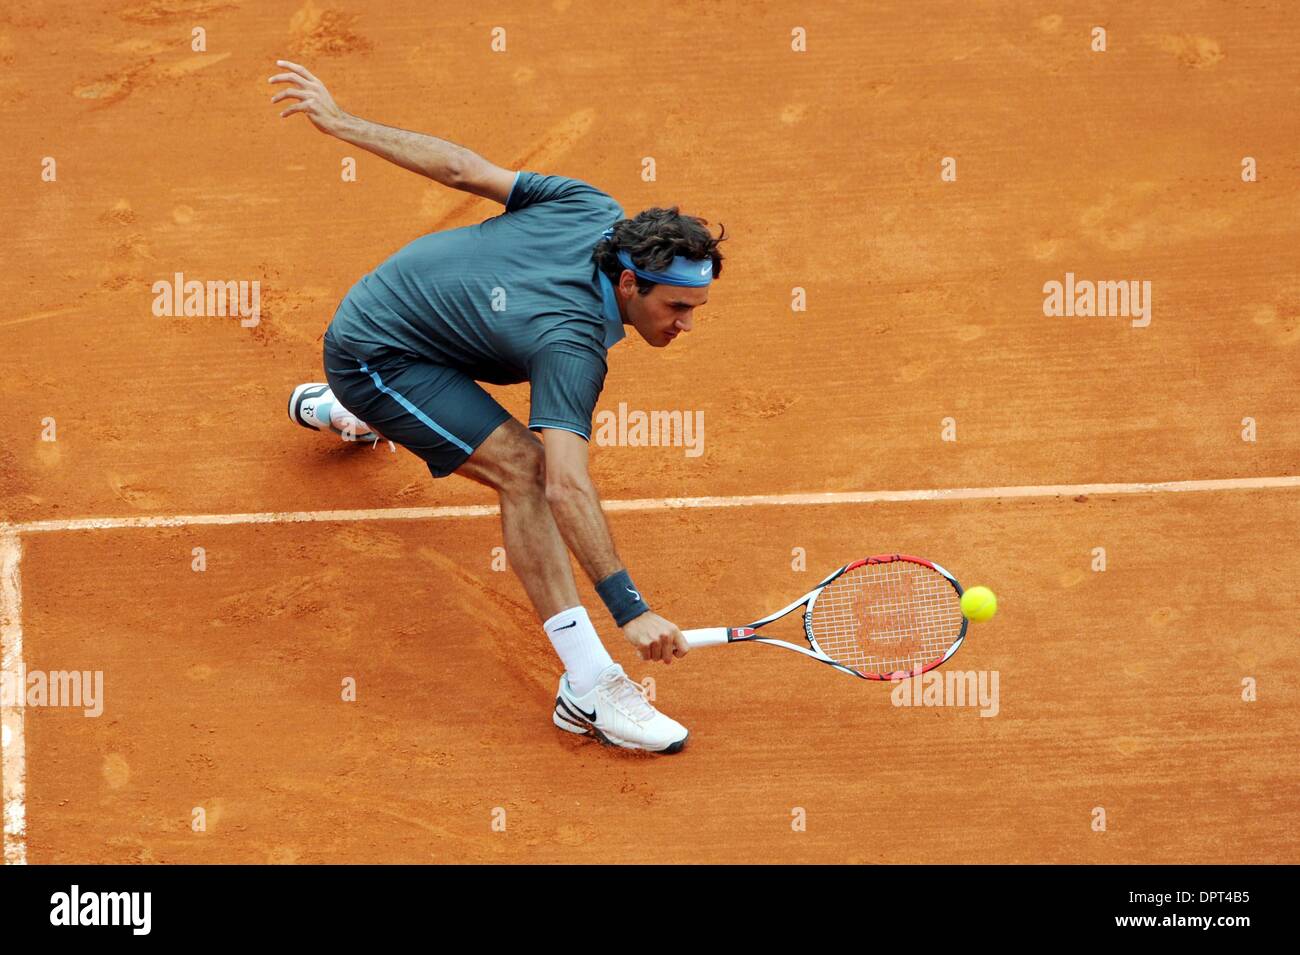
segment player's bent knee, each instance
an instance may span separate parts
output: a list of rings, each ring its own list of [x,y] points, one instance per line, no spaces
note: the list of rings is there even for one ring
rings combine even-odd
[[[544,454],[541,442],[520,424],[512,419],[507,421],[484,441],[462,468],[460,472],[505,494],[524,495],[542,492],[544,484]]]
[[[545,458],[541,442],[527,433],[518,444],[510,462],[510,489],[517,493],[538,494],[543,493],[545,484]]]

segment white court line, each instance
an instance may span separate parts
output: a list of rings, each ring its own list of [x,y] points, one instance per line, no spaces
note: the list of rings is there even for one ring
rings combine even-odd
[[[499,513],[497,505],[467,505],[463,506],[186,515],[65,519],[0,525],[0,619],[4,674],[16,673],[22,661],[21,596],[19,569],[21,550],[19,534],[66,531],[187,526],[378,520],[417,520],[493,516]],[[1279,489],[1300,488],[1300,476],[1143,483],[1087,484],[852,492],[840,492],[615,500],[601,502],[606,511],[647,511],[702,508],[839,505],[919,501],[974,500]],[[4,859],[7,864],[26,862],[25,753],[21,699],[16,706],[3,707],[4,747],[0,785],[4,798]]]
[[[848,492],[612,500],[601,502],[605,511],[647,511],[676,509],[864,504],[893,502],[1001,499],[1089,495],[1104,495],[1300,488],[1300,476],[1268,477],[1145,483],[1090,484]],[[94,518],[37,521],[8,526],[11,530],[21,533],[208,525],[386,520],[410,520],[494,516],[499,513],[498,505],[466,505],[460,506],[307,511]]]
[[[0,700],[0,733],[2,737],[2,751],[0,755],[0,792],[3,798],[3,857],[5,864],[22,864],[26,862],[25,749],[23,702],[23,689],[14,678],[20,671],[22,662],[21,589],[19,574],[21,543],[18,535],[7,530],[0,530],[0,666],[15,692],[15,698],[6,702]]]

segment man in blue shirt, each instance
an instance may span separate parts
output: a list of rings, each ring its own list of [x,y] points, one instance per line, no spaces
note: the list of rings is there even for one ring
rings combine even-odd
[[[579,180],[499,168],[466,148],[433,137],[368,122],[339,110],[323,83],[298,64],[276,61],[285,71],[269,79],[286,85],[271,100],[296,99],[280,116],[303,112],[318,129],[445,185],[500,202],[505,212],[477,225],[420,236],[355,283],[337,309],[324,341],[326,383],[301,384],[290,397],[289,416],[299,424],[361,440],[391,439],[423,458],[435,478],[458,473],[497,490],[507,552],[564,666],[552,719],[562,729],[628,748],[675,753],[685,744],[687,729],[652,707],[603,646],[576,591],[566,545],[588,574],[614,619],[643,658],[668,663],[689,649],[678,627],[650,610],[618,556],[587,466],[592,414],[606,376],[606,354],[631,325],[651,346],[664,347],[693,326],[694,309],[707,303],[709,283],[721,273],[722,256],[704,221],[669,209],[648,209],[629,221],[612,197]],[[506,383],[531,382],[529,426],[514,420],[478,383]]]

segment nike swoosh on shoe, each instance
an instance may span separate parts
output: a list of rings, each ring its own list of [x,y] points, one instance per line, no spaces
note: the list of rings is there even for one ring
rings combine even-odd
[[[557,697],[557,704],[569,711],[571,715],[585,720],[593,724],[596,718],[596,713],[594,710],[589,714],[585,713],[581,708],[560,697]]]

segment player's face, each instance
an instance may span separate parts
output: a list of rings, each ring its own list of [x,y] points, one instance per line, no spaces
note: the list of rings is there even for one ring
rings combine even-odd
[[[695,309],[707,303],[709,289],[673,286],[660,284],[653,287],[648,294],[642,295],[637,291],[633,273],[626,271],[622,285],[630,286],[630,295],[626,300],[626,317],[646,341],[654,347],[665,347],[682,333],[693,330]]]

